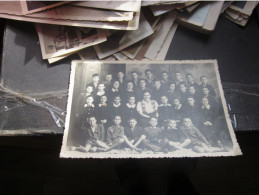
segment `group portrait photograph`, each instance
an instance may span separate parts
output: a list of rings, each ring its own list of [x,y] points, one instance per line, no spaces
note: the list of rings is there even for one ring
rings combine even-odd
[[[61,153],[61,157],[90,158],[140,158],[165,157],[230,156],[239,151],[228,114],[217,66],[217,62],[213,60],[205,61],[181,61],[153,62],[112,62],[76,61],[72,63],[66,123]]]

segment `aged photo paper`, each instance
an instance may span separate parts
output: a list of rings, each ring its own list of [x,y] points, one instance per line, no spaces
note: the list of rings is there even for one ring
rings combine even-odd
[[[153,33],[153,29],[152,28],[142,13],[140,19],[139,23],[139,27],[137,30],[133,31],[128,31],[124,32],[122,31],[118,31],[114,33],[110,36],[108,37],[106,42],[96,45],[94,47],[99,58],[102,59],[111,55],[128,47],[139,41],[140,41],[149,36]]]
[[[151,158],[174,157],[233,156],[242,154],[234,134],[227,108],[221,83],[216,60],[201,60],[199,61],[162,61],[158,62],[146,61],[139,62],[125,61],[73,61],[70,79],[69,94],[66,121],[62,147],[60,157],[65,158]]]
[[[71,3],[74,5],[85,7],[97,8],[104,9],[108,9],[122,11],[131,11],[136,12],[140,11],[141,5],[141,0],[131,0],[129,1],[92,1],[82,1]]]
[[[22,9],[23,14],[28,14],[37,12],[42,11],[47,9],[52,8],[59,6],[63,4],[70,3],[69,1],[34,1],[20,0],[20,2]]]
[[[103,30],[87,28],[83,28],[64,26],[58,26],[43,24],[36,24],[35,27],[36,27],[40,42],[43,59],[57,57],[74,52],[87,47],[106,41],[106,34]]]
[[[128,21],[133,19],[133,12],[126,12],[109,10],[105,10],[95,9],[85,7],[73,6],[69,5],[66,5],[52,9],[40,12],[27,15],[27,16],[39,18],[61,19],[74,20],[83,20],[88,21],[86,20],[93,21]]]
[[[165,60],[168,50],[172,42],[172,40],[176,31],[176,30],[178,26],[178,24],[176,23],[174,23],[169,31],[169,32],[166,37],[163,44],[158,53],[156,56],[155,60],[156,60],[160,61]]]
[[[163,44],[166,37],[170,30],[170,29],[174,22],[176,17],[176,13],[172,12],[171,12],[167,14],[165,18],[161,21],[159,21],[163,23],[162,24],[155,37],[145,54],[145,57],[152,60],[156,60],[155,59],[159,51]]]
[[[73,26],[82,27],[101,28],[105,29],[126,30],[134,30],[138,29],[139,20],[140,14],[140,12],[134,12],[133,17],[133,19],[128,21],[94,21],[78,20],[58,19],[48,18],[36,17],[32,17],[28,15],[23,15],[22,10],[20,3],[21,2],[11,1],[0,1],[0,17],[9,19],[39,23],[49,24],[62,25]]]
[[[239,13],[249,16],[252,14],[254,8],[257,6],[258,2],[259,1],[241,1],[239,2],[234,2],[228,7],[231,9],[237,12],[241,12]]]

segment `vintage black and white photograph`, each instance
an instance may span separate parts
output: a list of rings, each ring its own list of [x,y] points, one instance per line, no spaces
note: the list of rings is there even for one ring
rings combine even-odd
[[[223,156],[230,156],[241,155],[241,151],[235,137],[227,109],[216,60],[203,60],[199,61],[189,61],[133,62],[125,61],[115,62],[73,61],[71,71],[67,115],[62,147],[60,156],[66,158],[145,158],[178,157]]]
[[[93,45],[98,44],[107,40],[106,36],[104,31],[99,29],[83,28],[78,27],[62,26],[57,26],[45,24],[37,24],[35,25],[39,37],[43,59],[58,57],[77,51],[81,49],[89,47]]]

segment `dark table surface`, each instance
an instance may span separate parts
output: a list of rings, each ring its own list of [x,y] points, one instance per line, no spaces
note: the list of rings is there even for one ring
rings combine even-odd
[[[24,194],[138,194],[253,194],[259,194],[259,159],[257,154],[259,149],[259,132],[254,129],[254,131],[236,131],[237,139],[243,152],[243,156],[218,158],[190,158],[168,159],[105,159],[101,160],[85,159],[60,159],[59,154],[62,142],[62,135],[0,137],[0,172],[1,194],[11,194],[15,193]],[[258,53],[259,37],[259,25],[255,12],[244,29],[220,16],[215,32],[209,36],[200,34],[179,26],[168,53],[167,59],[173,60],[194,59],[217,59],[221,76],[223,83],[236,83],[228,88],[241,85],[246,93],[250,86],[258,88],[259,57]],[[6,20],[0,19],[1,34],[3,29]],[[258,101],[257,92],[253,91],[253,102]]]

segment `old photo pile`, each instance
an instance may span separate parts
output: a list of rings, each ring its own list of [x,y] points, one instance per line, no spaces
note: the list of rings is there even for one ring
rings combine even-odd
[[[233,156],[242,154],[236,140],[226,106],[216,60],[204,60],[202,61],[171,61],[151,62],[147,61],[137,62],[123,61],[119,62],[109,61],[73,61],[71,73],[65,130],[60,156],[66,158],[145,158],[178,157],[225,156]]]
[[[40,45],[42,52],[43,60],[48,60],[49,64],[55,63],[73,54],[73,59],[90,60],[134,61],[139,60],[148,61],[165,60],[168,51],[171,44],[178,25],[182,25],[193,30],[203,33],[209,34],[215,29],[219,16],[222,14],[232,21],[243,26],[246,24],[258,2],[252,2],[196,1],[146,1],[142,0],[106,1],[55,1],[51,2],[37,1],[0,1],[0,17],[17,20],[35,23],[40,41]],[[91,36],[86,36],[90,32],[96,32],[95,37]],[[86,35],[82,39],[82,32]]]

